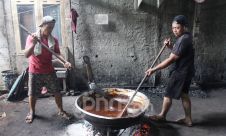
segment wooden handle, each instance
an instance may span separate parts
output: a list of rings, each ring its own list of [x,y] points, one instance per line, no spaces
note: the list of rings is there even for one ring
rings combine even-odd
[[[90,74],[88,66],[88,64],[85,64],[87,74],[88,82],[90,83],[91,82],[90,78]]]
[[[128,107],[137,93],[141,86],[144,82],[147,77],[147,75],[146,73],[144,77],[138,86],[136,90],[132,96],[127,104],[122,111],[117,117],[119,118],[122,117],[125,112],[125,111]],[[157,56],[153,62],[151,66],[151,68],[153,68],[158,59],[162,53],[165,48],[167,44],[164,44]]]
[[[83,56],[83,60],[85,64],[87,75],[88,81],[89,83],[94,82],[94,80],[91,66],[90,59],[88,56]]]
[[[67,61],[62,58],[56,53],[52,50],[47,47],[49,46],[47,46],[42,42],[41,41],[38,37],[35,37],[37,40],[42,46],[43,47],[53,54],[55,56],[61,61],[65,64]],[[34,37],[31,32],[27,31],[29,30],[27,29],[22,25],[20,24],[19,26],[26,32],[33,37]]]

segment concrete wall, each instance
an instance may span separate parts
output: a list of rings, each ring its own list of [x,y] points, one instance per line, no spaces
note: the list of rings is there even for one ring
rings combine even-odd
[[[72,6],[79,12],[78,25],[78,31],[75,40],[75,60],[79,66],[78,62],[82,62],[82,56],[86,55],[90,57],[95,79],[97,83],[107,84],[108,86],[115,85],[136,85],[140,82],[144,75],[145,70],[149,67],[162,46],[162,40],[171,33],[171,22],[174,16],[174,15],[183,14],[187,15],[192,23],[192,18],[194,9],[194,5],[193,1],[181,0],[174,0],[162,2],[159,8],[149,2],[145,1],[137,11],[134,10],[133,1],[129,0],[114,1],[104,0],[74,0],[72,4]],[[108,14],[109,18],[109,24],[104,26],[98,25],[94,23],[94,14]],[[164,54],[160,61],[169,56],[169,51],[165,51]],[[155,77],[164,77],[161,79],[165,79],[167,74],[167,70],[162,72],[164,76],[152,76]],[[73,3],[80,3],[78,5]]]
[[[226,64],[225,49],[226,51],[225,40],[225,20],[224,15],[226,7],[224,1],[216,0],[209,0],[199,6],[195,5],[194,0],[177,0],[163,1],[158,9],[157,7],[148,0],[143,2],[138,10],[134,10],[133,1],[129,0],[72,0],[72,7],[76,9],[79,15],[77,27],[77,34],[73,33],[73,44],[68,42],[68,52],[69,60],[76,65],[75,70],[71,75],[73,75],[70,81],[73,87],[83,84],[87,81],[86,72],[83,60],[83,56],[89,56],[93,70],[94,77],[97,83],[107,86],[134,85],[136,86],[144,76],[144,71],[149,67],[162,46],[163,39],[169,36],[173,37],[171,31],[171,22],[174,16],[178,14],[184,14],[188,17],[190,24],[190,29],[194,31],[195,39],[196,57],[195,61],[197,70],[195,81],[204,82],[226,81],[226,74],[225,70]],[[0,5],[2,11],[0,13],[0,36],[0,61],[1,65],[0,70],[7,69],[16,69],[20,73],[27,65],[27,60],[22,56],[16,56],[12,23],[10,1],[6,0],[0,0]],[[159,83],[165,83],[167,79],[168,69],[166,69],[153,76],[147,85],[151,85],[155,80]],[[109,18],[109,25],[96,25],[94,18],[95,14],[107,14]],[[68,34],[68,41],[72,40],[70,25],[70,18],[66,18],[67,22],[65,28]],[[169,56],[169,50],[165,50],[159,61]],[[199,14],[195,12],[197,7],[199,7]],[[65,14],[70,14],[68,9]]]
[[[1,68],[0,66],[0,71],[8,70],[11,69],[11,65],[10,61],[11,62],[10,58],[8,36],[6,26],[6,18],[5,5],[4,1],[0,1],[0,62]],[[2,77],[0,74],[0,85],[4,84],[3,83],[1,79],[2,79]]]
[[[226,37],[226,20],[225,16],[226,10],[226,1],[218,0],[209,0],[198,7],[200,8],[200,12],[196,21],[199,26],[196,37],[196,55],[197,79],[201,82],[206,83],[226,81]]]
[[[93,70],[94,76],[97,83],[106,84],[110,86],[113,85],[134,85],[138,84],[144,75],[144,71],[150,66],[150,63],[153,59],[153,55],[156,54],[156,42],[158,41],[157,28],[156,24],[158,19],[157,17],[146,12],[138,11],[133,10],[133,1],[129,0],[117,1],[95,0],[83,0],[81,1],[73,1],[79,3],[79,7],[76,8],[79,14],[78,23],[78,31],[76,35],[75,42],[75,58],[77,65],[82,64],[82,58],[85,54],[90,57],[91,63]],[[94,15],[96,14],[108,14],[109,18],[109,25],[99,25],[95,24]]]

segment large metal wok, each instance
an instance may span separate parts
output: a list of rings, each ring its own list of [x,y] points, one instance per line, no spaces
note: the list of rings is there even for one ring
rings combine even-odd
[[[133,125],[137,124],[144,115],[150,103],[148,98],[143,93],[139,92],[136,95],[133,100],[133,102],[139,103],[143,106],[140,106],[138,110],[136,109],[128,108],[127,111],[128,114],[119,118],[117,117],[111,117],[102,115],[98,115],[87,111],[87,110],[84,109],[85,104],[84,99],[92,99],[94,98],[89,96],[94,96],[96,95],[91,94],[95,92],[90,92],[92,93],[84,94],[83,94],[76,98],[75,104],[76,108],[84,115],[84,119],[96,127],[102,128],[121,129],[126,128]],[[107,96],[109,93],[109,95],[114,94],[127,96],[128,98],[132,96],[135,91],[130,89],[110,88],[105,88],[104,90]],[[125,100],[119,98],[115,98],[115,100],[118,101],[126,103],[129,101],[123,101]],[[112,97],[113,98],[114,100],[114,97]]]

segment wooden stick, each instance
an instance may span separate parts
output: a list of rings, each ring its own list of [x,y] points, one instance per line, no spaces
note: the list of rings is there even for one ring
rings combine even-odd
[[[117,117],[119,118],[122,117],[125,111],[128,107],[137,93],[143,83],[147,77],[147,75],[146,73],[144,77],[138,86],[136,90],[132,96],[127,104],[122,111]],[[153,68],[158,59],[162,53],[166,46],[166,44],[164,44],[157,56],[153,62],[151,66],[151,68]]]
[[[55,56],[61,61],[65,64],[67,61],[60,57],[59,55],[49,48],[48,47],[47,45],[46,45],[42,42],[41,41],[38,37],[32,35],[32,33],[26,28],[22,25],[20,24],[19,26],[26,32],[34,38],[37,38],[37,40],[42,46],[43,47],[53,54]]]

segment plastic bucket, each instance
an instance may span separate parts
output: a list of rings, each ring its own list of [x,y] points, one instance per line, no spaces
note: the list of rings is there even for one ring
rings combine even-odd
[[[10,90],[17,77],[17,75],[14,71],[10,70],[4,70],[6,71],[2,71],[1,74],[2,75],[5,88],[5,89]]]

